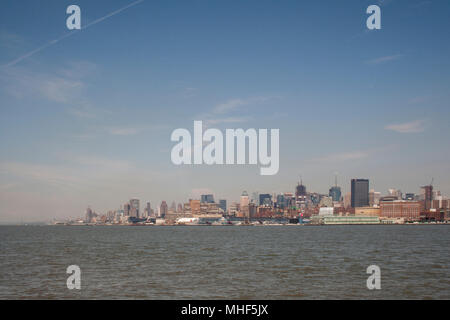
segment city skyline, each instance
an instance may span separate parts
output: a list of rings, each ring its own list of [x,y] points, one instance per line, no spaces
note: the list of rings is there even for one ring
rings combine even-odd
[[[172,200],[162,200],[158,202],[152,202],[147,199],[142,203],[146,205],[141,211],[139,206],[140,200],[136,198],[132,198],[124,204],[119,206],[119,211],[122,211],[123,215],[139,218],[154,216],[155,217],[164,217],[168,212],[177,213],[181,213],[186,211],[185,205],[189,205],[192,201],[198,201],[198,203],[213,204],[222,209],[224,214],[229,214],[230,207],[236,205],[247,206],[251,203],[257,206],[275,206],[279,207],[280,196],[283,196],[282,202],[284,202],[284,196],[289,195],[297,201],[308,195],[320,195],[316,202],[308,205],[314,207],[321,207],[356,208],[379,207],[380,201],[385,197],[389,202],[393,196],[397,200],[410,201],[414,202],[427,200],[446,201],[450,200],[447,196],[442,194],[440,190],[433,188],[433,178],[431,183],[420,187],[420,192],[417,193],[407,192],[394,188],[390,188],[384,193],[371,188],[369,180],[359,178],[351,179],[351,192],[341,193],[342,189],[337,182],[337,176],[335,176],[335,184],[329,189],[328,193],[322,193],[308,189],[301,179],[297,184],[294,192],[290,191],[263,193],[256,191],[251,192],[251,198],[246,190],[242,191],[240,198],[229,199],[225,199],[214,194],[201,194],[196,198],[184,199],[180,202]],[[339,197],[335,200],[336,194],[336,190],[339,190]],[[108,212],[116,211],[117,209],[108,208]],[[130,213],[133,207],[138,210],[133,213]],[[321,203],[328,198],[330,202]],[[172,203],[169,209],[168,202]],[[137,206],[132,205],[137,201]],[[93,209],[88,205],[88,210]],[[151,203],[153,203],[153,208],[151,208]],[[345,204],[348,199],[349,203]],[[128,210],[125,206],[129,206]],[[362,186],[355,186],[358,184]]]
[[[0,222],[38,221],[77,216],[89,205],[103,212],[133,197],[159,205],[162,200],[181,202],[205,194],[214,194],[215,199],[238,200],[241,192],[291,192],[300,175],[308,189],[327,195],[337,173],[342,196],[350,191],[350,179],[357,177],[370,179],[370,187],[384,194],[390,187],[416,194],[435,177],[434,184],[445,196],[450,196],[450,151],[447,147],[450,134],[448,102],[450,98],[450,45],[447,40],[449,3],[440,1],[329,1],[325,3],[288,1],[282,6],[268,1],[222,2],[199,1],[185,2],[142,1],[128,7],[133,1],[76,1],[81,8],[82,26],[91,26],[71,34],[65,23],[67,6],[74,3],[65,1],[48,1],[45,8],[34,1],[4,1],[0,13],[0,135]],[[175,166],[171,161],[171,132],[178,128],[191,128],[194,120],[204,121],[204,126],[218,128],[279,128],[280,150],[280,169],[275,176],[260,176],[257,166]],[[365,9],[372,4],[378,4],[382,11],[382,30],[367,30]]]
[[[240,225],[262,225],[311,224],[315,225],[330,224],[376,224],[433,223],[447,223],[449,215],[450,199],[442,195],[439,190],[433,190],[433,178],[429,185],[421,186],[421,194],[405,193],[398,189],[390,188],[386,196],[369,187],[369,179],[356,178],[351,180],[351,192],[342,196],[336,179],[328,194],[322,194],[309,190],[300,180],[295,188],[295,192],[273,193],[264,193],[252,192],[252,197],[245,189],[241,194],[239,201],[232,201],[227,206],[227,200],[221,199],[216,203],[213,194],[202,194],[199,199],[190,199],[177,204],[174,200],[169,208],[165,199],[152,210],[149,201],[142,212],[139,205],[140,200],[135,198],[131,199],[118,209],[108,210],[106,214],[94,211],[88,206],[84,217],[70,218],[66,220],[52,222],[58,225],[144,225]]]

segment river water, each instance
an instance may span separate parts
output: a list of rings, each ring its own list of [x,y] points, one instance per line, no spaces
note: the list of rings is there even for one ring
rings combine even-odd
[[[359,226],[95,226],[0,226],[0,299],[450,299],[450,225],[415,225]],[[66,269],[71,264],[81,268],[81,290],[69,290],[66,284],[67,276]],[[368,290],[366,283],[369,274],[365,272],[369,265],[378,265],[381,271],[381,290]]]

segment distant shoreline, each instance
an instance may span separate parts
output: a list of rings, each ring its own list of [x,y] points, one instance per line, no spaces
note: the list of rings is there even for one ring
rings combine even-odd
[[[162,224],[136,225],[128,224],[130,225],[114,224],[0,224],[0,227],[40,227],[44,226],[67,227],[316,227],[343,226],[441,226],[443,225],[450,226],[450,223],[425,223],[381,224],[358,224],[353,224],[270,224],[262,225],[264,224],[232,225],[218,225],[196,224],[187,225],[179,224]]]

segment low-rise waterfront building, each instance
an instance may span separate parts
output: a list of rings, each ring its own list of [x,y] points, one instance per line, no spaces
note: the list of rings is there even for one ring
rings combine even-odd
[[[359,207],[355,208],[355,212],[354,214],[358,216],[378,216],[379,218],[381,210],[380,207],[372,207],[368,206],[370,207]]]
[[[375,216],[327,216],[323,217],[323,224],[328,225],[340,225],[361,224],[380,224],[380,220],[379,217]]]
[[[417,201],[394,200],[390,201],[380,201],[380,217],[389,218],[404,218],[410,220],[419,220],[420,216],[421,208],[422,207],[421,202]]]

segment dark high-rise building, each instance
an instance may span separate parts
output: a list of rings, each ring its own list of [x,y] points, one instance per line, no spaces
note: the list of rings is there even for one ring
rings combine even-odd
[[[424,190],[424,199],[425,201],[429,201],[433,200],[433,186],[431,185],[426,185],[428,186],[424,186],[420,187]]]
[[[280,194],[281,195],[277,195],[276,202],[276,204],[277,208],[284,209],[286,206],[286,197],[285,199],[284,195]]]
[[[297,199],[300,197],[305,197],[307,194],[306,190],[306,186],[303,185],[302,182],[301,183],[297,185],[296,190],[296,195]]]
[[[332,199],[332,201],[339,202],[341,199],[341,188],[337,186],[334,186],[329,189],[329,195]]]
[[[303,185],[302,181],[300,181],[296,187],[295,196],[295,205],[298,209],[299,208],[307,207],[307,195],[306,186]]]
[[[259,197],[259,204],[262,205],[266,205],[271,206],[272,204],[272,198],[270,194],[260,194]]]
[[[130,215],[131,207],[130,203],[126,202],[128,203],[125,203],[123,208],[124,214],[124,216],[128,216]]]
[[[320,194],[316,193],[310,193],[310,195],[309,196],[311,201],[313,205],[318,205],[320,202],[320,200],[322,196]]]
[[[335,177],[335,185],[330,188],[329,191],[329,195],[332,199],[332,201],[337,202],[341,201],[341,189],[337,184],[337,174]]]
[[[147,217],[150,217],[151,215],[151,206],[150,202],[147,202],[145,210]]]
[[[367,179],[352,179],[351,182],[351,205],[353,208],[358,207],[362,207],[369,206],[369,180]]]
[[[427,210],[431,208],[432,207],[433,193],[433,187],[430,183],[430,185],[422,186],[424,198],[424,209]]]
[[[88,207],[86,210],[85,218],[85,222],[90,223],[91,223],[94,216],[94,214],[92,210]]]
[[[214,198],[212,194],[207,194],[205,195],[201,195],[201,203],[214,203]]]
[[[220,200],[219,201],[219,208],[221,208],[225,213],[227,209],[227,204],[226,200],[222,200],[224,199]]]
[[[162,201],[161,205],[160,206],[160,216],[161,218],[165,218],[166,214],[167,216],[168,210],[168,206],[166,202],[167,201]]]

